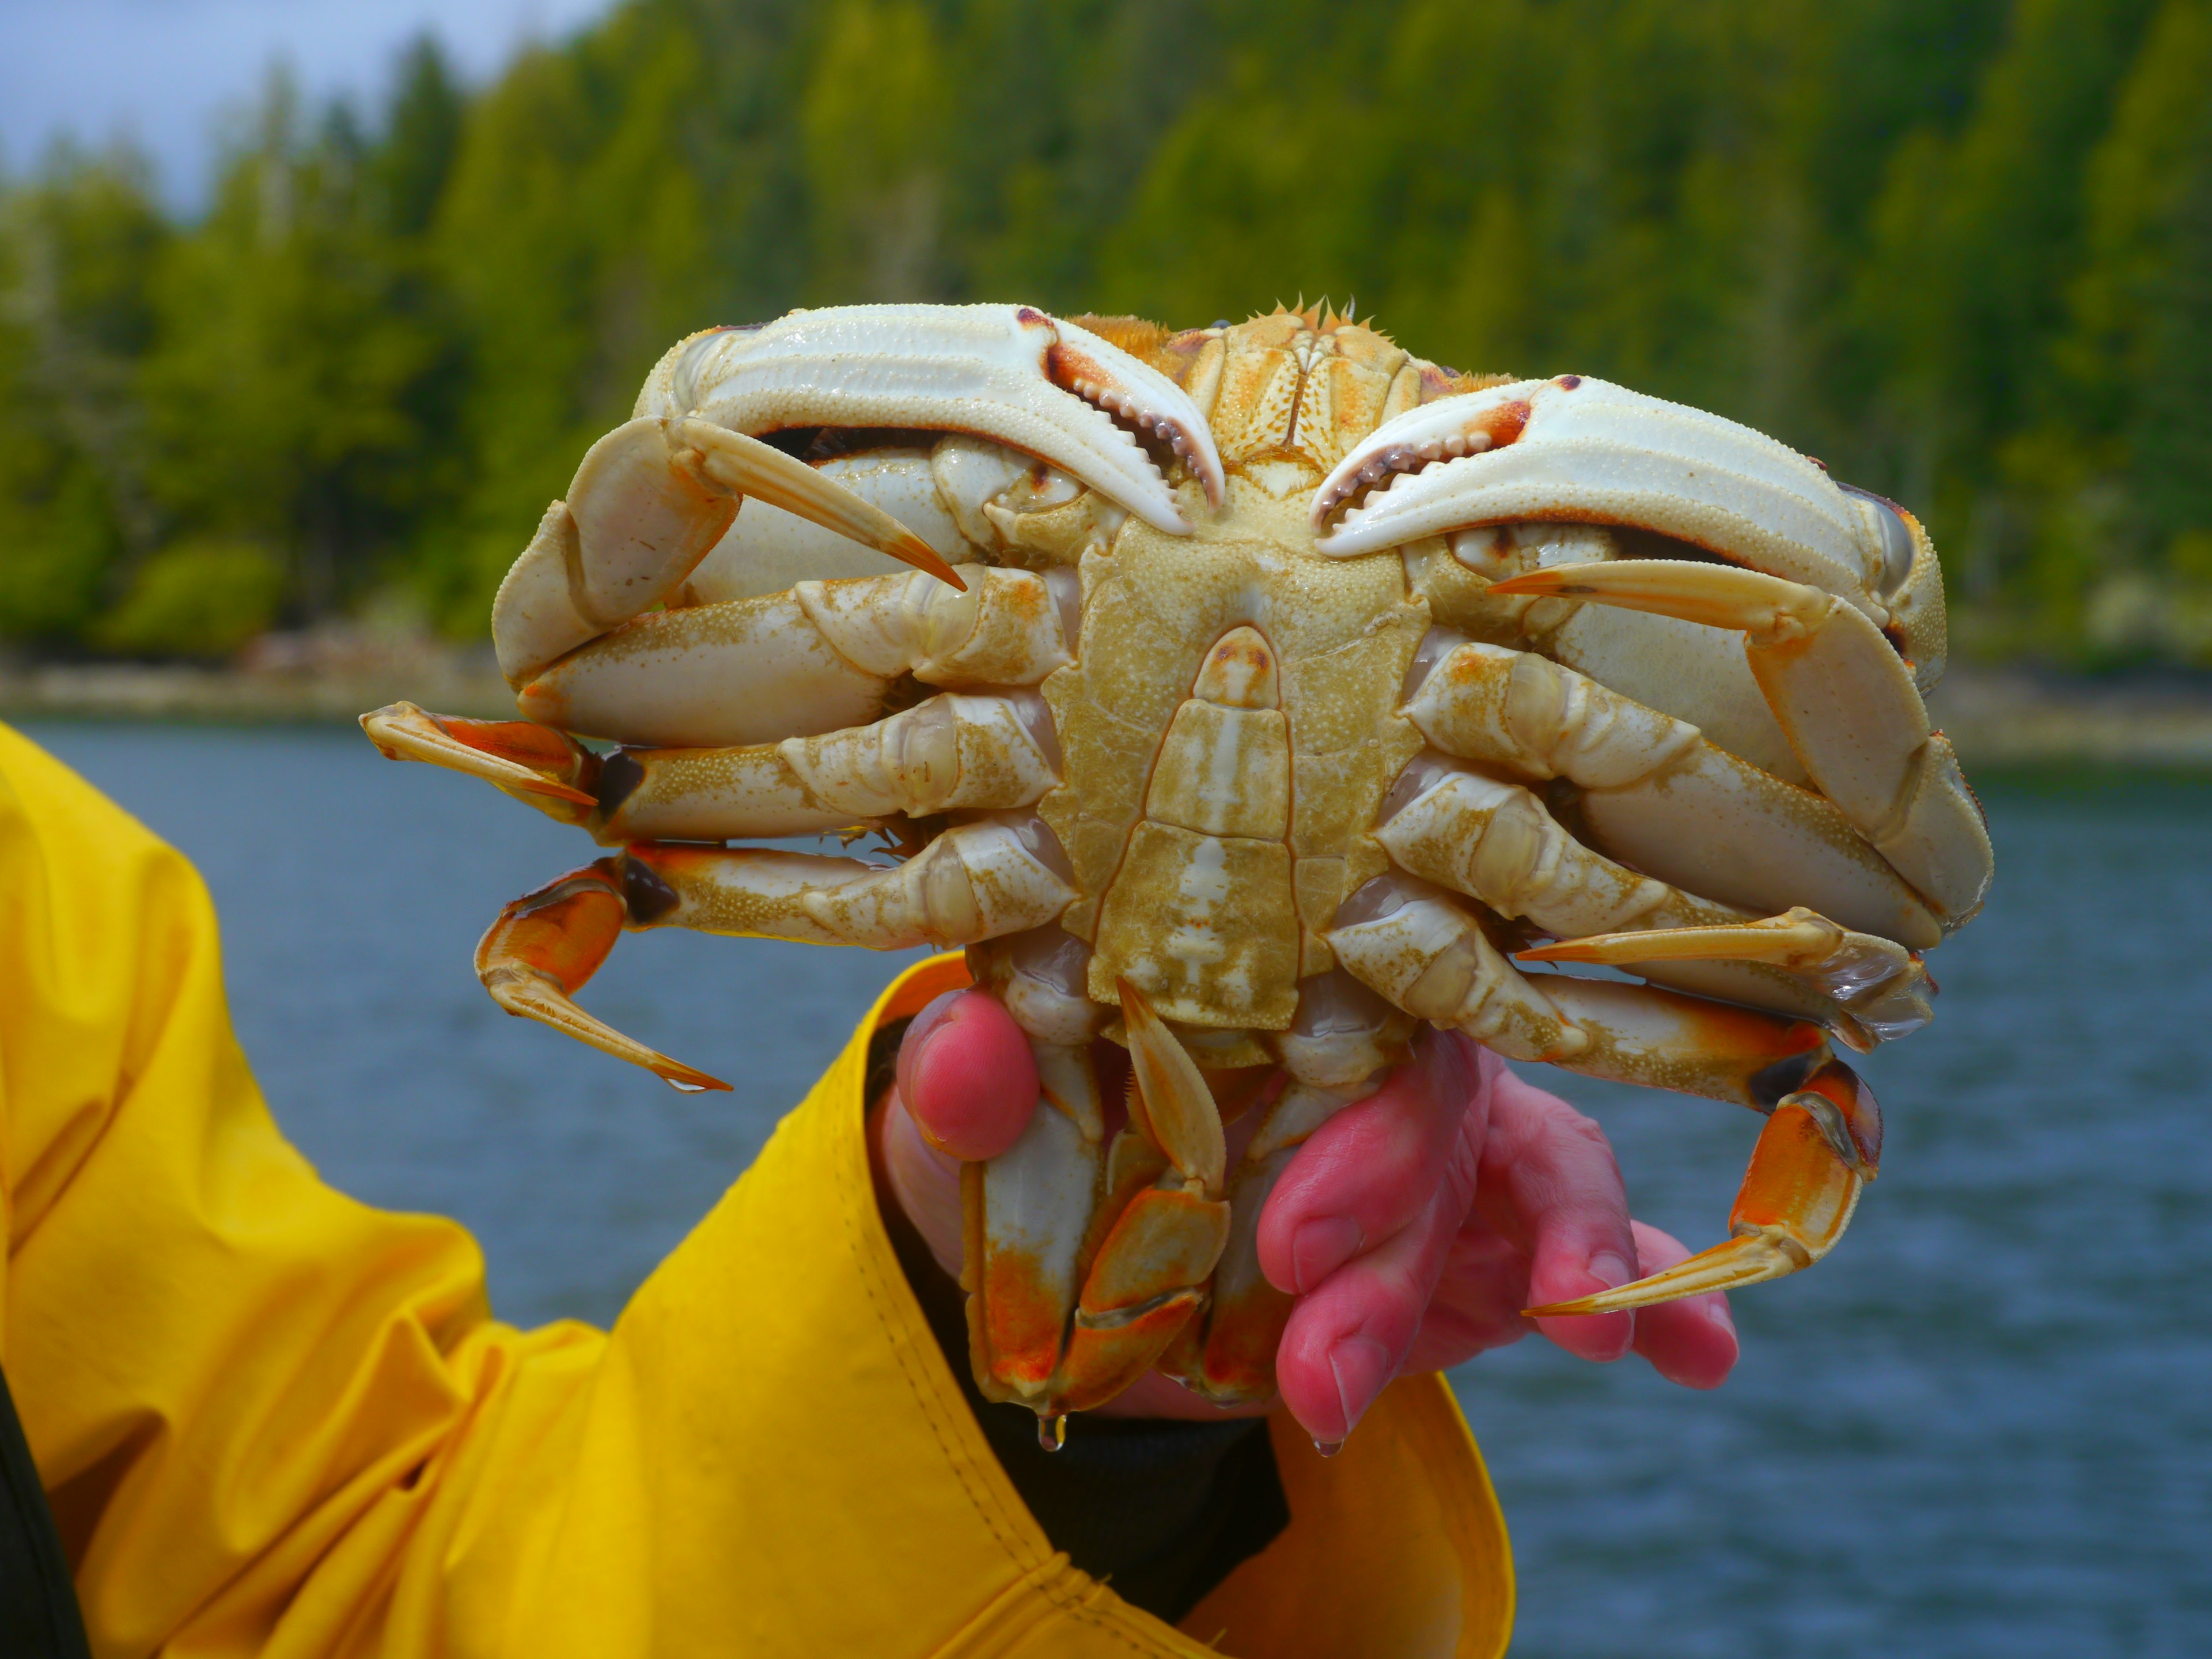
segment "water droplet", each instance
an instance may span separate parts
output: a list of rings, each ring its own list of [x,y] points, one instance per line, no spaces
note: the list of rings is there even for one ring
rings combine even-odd
[[[1064,1447],[1066,1432],[1066,1417],[1065,1413],[1049,1417],[1040,1416],[1037,1420],[1039,1446],[1047,1452],[1057,1452]]]
[[[1324,1459],[1334,1459],[1343,1449],[1345,1443],[1342,1439],[1329,1441],[1316,1439],[1313,1443],[1317,1454]]]

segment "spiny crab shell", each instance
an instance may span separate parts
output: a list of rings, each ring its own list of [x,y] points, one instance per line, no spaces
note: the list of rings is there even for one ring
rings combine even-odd
[[[1509,1056],[1737,1102],[1766,1115],[1724,1243],[1667,1273],[1549,1312],[1604,1311],[1780,1276],[1826,1252],[1879,1163],[1880,1111],[1830,1042],[1860,1049],[1924,1024],[1932,988],[1917,957],[1979,908],[1992,864],[1980,812],[1920,702],[1943,659],[1942,588],[1934,550],[1912,515],[1744,427],[1588,378],[1468,377],[1419,360],[1352,319],[1297,310],[1198,330],[983,306],[841,307],[691,337],[661,360],[629,422],[593,447],[499,593],[493,635],[526,720],[463,721],[399,704],[363,718],[380,750],[471,773],[622,849],[509,905],[479,948],[478,971],[500,1002],[690,1088],[719,1085],[599,1024],[572,1000],[623,929],[672,925],[819,943],[957,945],[1031,1038],[1043,1101],[1021,1142],[965,1173],[965,1281],[978,1383],[1049,1419],[1103,1402],[1156,1364],[1217,1401],[1267,1398],[1288,1298],[1259,1273],[1254,1237],[1260,1205],[1305,1137],[1378,1084],[1421,1021],[1464,1030]],[[735,839],[875,830],[897,854],[889,865],[725,844]],[[1241,1067],[1287,1074],[1255,1092]]]

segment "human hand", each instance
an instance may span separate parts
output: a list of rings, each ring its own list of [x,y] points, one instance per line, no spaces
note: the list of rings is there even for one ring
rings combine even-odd
[[[1668,1234],[1630,1218],[1619,1165],[1597,1125],[1464,1036],[1431,1030],[1376,1093],[1339,1113],[1300,1148],[1262,1209],[1258,1237],[1262,1271],[1297,1300],[1277,1356],[1282,1401],[1317,1442],[1340,1442],[1394,1376],[1444,1368],[1537,1331],[1571,1353],[1604,1363],[1636,1351],[1668,1379],[1692,1388],[1717,1388],[1733,1366],[1739,1349],[1724,1297],[1712,1293],[1631,1313],[1528,1320],[1520,1310],[1578,1297],[1669,1267],[1690,1253]],[[1025,1037],[995,1000],[957,991],[929,1004],[904,1034],[895,1085],[874,1120],[884,1185],[947,1273],[957,1275],[961,1250],[959,1163],[993,1158],[1018,1139],[1036,1107],[1038,1085]],[[1224,1413],[1156,1371],[1102,1409],[1115,1414],[1206,1419]]]

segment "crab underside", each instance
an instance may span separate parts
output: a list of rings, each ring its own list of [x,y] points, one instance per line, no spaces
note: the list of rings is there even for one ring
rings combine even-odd
[[[1044,1103],[1016,1146],[964,1171],[965,1281],[979,1384],[1048,1419],[1105,1401],[1156,1364],[1216,1401],[1268,1398],[1288,1299],[1258,1271],[1258,1209],[1303,1139],[1377,1085],[1423,1021],[1465,1030],[1508,1056],[1737,1103],[1765,1115],[1724,1242],[1669,1271],[1546,1313],[1604,1312],[1782,1276],[1827,1252],[1879,1164],[1880,1111],[1833,1045],[1860,1050],[1925,1023],[1932,988],[1919,957],[1978,909],[1992,869],[1982,816],[1921,699],[1942,667],[1944,608],[1936,553],[1913,516],[1745,427],[1581,376],[1527,382],[1456,375],[1334,314],[1294,311],[1177,334],[1130,319],[1060,320],[1023,307],[841,307],[691,337],[661,360],[628,421],[592,447],[499,592],[493,637],[525,720],[466,721],[400,703],[362,718],[381,751],[470,772],[617,849],[506,907],[478,949],[477,970],[498,1002],[690,1089],[723,1085],[605,1027],[573,1000],[623,931],[664,926],[880,949],[957,945],[1032,1042]],[[854,830],[882,831],[894,856],[879,863],[724,843]]]

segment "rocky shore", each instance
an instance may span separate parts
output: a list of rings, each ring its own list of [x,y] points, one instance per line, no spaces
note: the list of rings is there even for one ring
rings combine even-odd
[[[211,721],[332,721],[403,698],[445,712],[496,718],[513,716],[514,703],[486,647],[454,648],[420,638],[374,640],[335,632],[268,636],[226,667],[127,663],[0,664],[0,718],[145,719]],[[1972,768],[2075,766],[2212,773],[2212,679],[2094,678],[1955,665],[1930,700],[1931,713]]]

